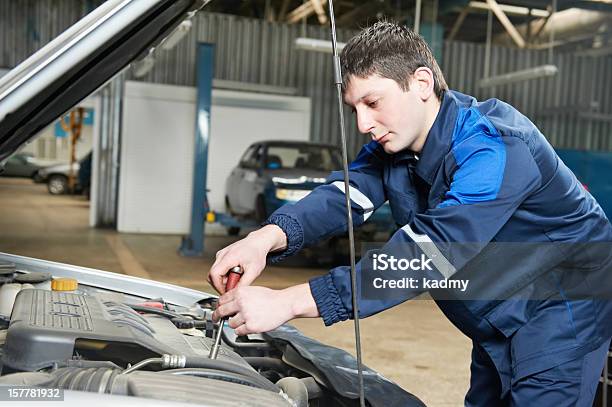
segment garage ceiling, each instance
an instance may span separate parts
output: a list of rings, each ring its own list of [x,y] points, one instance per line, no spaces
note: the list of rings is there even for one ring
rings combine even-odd
[[[502,8],[508,19],[524,38],[527,47],[535,46],[540,47],[546,46],[550,38],[550,25],[555,26],[556,38],[554,45],[575,50],[611,46],[610,33],[612,29],[612,0],[556,0],[557,24],[551,24],[546,17],[552,10],[552,0],[495,0]],[[326,0],[224,0],[210,3],[206,10],[290,23],[327,24],[325,13],[327,9]],[[486,42],[488,11],[491,7],[490,0],[422,0],[422,21],[432,21],[432,16],[437,15],[436,20],[443,26],[446,39],[451,34],[458,19],[463,19],[452,38],[463,41],[478,42]],[[383,17],[413,25],[416,0],[336,0],[334,4],[338,27],[356,29],[366,26],[374,20]],[[507,27],[494,17],[492,28],[494,42],[510,45],[518,45],[508,34]],[[562,33],[569,25],[572,30],[567,36]],[[583,26],[576,27],[581,21]]]

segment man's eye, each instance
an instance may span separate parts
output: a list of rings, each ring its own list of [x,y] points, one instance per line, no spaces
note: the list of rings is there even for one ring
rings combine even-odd
[[[378,104],[378,100],[374,100],[376,101],[369,102],[368,105],[371,108],[376,108]]]

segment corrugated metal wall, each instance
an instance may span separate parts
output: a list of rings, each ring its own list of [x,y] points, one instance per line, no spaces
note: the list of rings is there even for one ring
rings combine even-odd
[[[475,96],[480,99],[496,97],[510,103],[535,122],[555,147],[594,150],[612,150],[612,56],[591,57],[566,54],[553,55],[553,63],[559,68],[559,73],[552,77],[487,88],[478,88],[478,81],[483,77],[485,52],[485,46],[481,44],[454,42],[446,42],[444,47],[443,68],[449,87]],[[550,63],[548,51],[520,50],[493,46],[491,54],[490,75],[493,76]]]
[[[279,24],[229,15],[210,13],[200,13],[194,22],[194,26],[187,36],[173,50],[157,52],[155,65],[152,71],[139,80],[151,82],[193,86],[195,82],[195,42],[208,42],[216,44],[215,67],[215,79],[246,82],[250,83],[297,88],[297,95],[310,97],[312,102],[311,138],[316,141],[338,143],[339,135],[331,56],[327,54],[295,50],[294,43],[296,38],[303,37],[322,39],[330,38],[329,31],[326,27]],[[351,150],[356,151],[367,138],[360,136],[351,138]],[[347,41],[355,31],[339,30],[338,41]],[[355,124],[351,122],[349,132],[356,133]]]
[[[296,50],[294,46],[294,39],[303,35],[312,38],[329,39],[329,30],[325,27],[280,24],[220,14],[202,13],[196,17],[192,30],[173,50],[157,53],[155,68],[141,80],[145,81],[193,86],[195,82],[195,43],[199,41],[217,44],[215,79],[219,79],[297,88],[298,95],[310,97],[312,101],[311,139],[318,141],[338,143],[339,137],[330,55]],[[598,150],[612,150],[612,95],[612,56],[594,58],[569,55],[554,55],[554,62],[559,66],[559,73],[556,77],[485,89],[477,88],[477,80],[483,76],[484,45],[455,42],[445,42],[442,67],[452,88],[483,98],[497,97],[511,103],[528,116],[538,125],[556,147]],[[29,0],[0,0],[0,67],[13,67],[58,34],[73,22],[96,2],[80,0],[57,0],[45,2]],[[548,55],[546,51],[528,51],[493,47],[490,75],[494,75],[547,63]],[[354,120],[347,114],[350,149],[353,154],[368,138],[356,132]],[[338,34],[339,41],[346,41],[354,32],[342,29]]]

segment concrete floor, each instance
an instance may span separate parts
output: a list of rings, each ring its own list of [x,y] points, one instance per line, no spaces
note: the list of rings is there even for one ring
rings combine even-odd
[[[108,271],[138,276],[180,285],[208,292],[214,292],[206,281],[206,274],[213,261],[215,252],[233,241],[227,237],[206,237],[206,254],[201,258],[183,258],[176,253],[181,239],[177,236],[155,235],[121,234],[111,230],[93,229],[88,226],[88,202],[81,196],[51,196],[44,185],[33,184],[30,180],[0,178],[0,252],[4,252],[90,267]],[[363,359],[366,364],[414,394],[431,407],[460,406],[469,383],[469,361],[471,342],[449,323],[431,300],[414,300],[361,321]],[[319,319],[304,319],[291,322],[308,336],[354,354],[354,334],[352,322],[345,322],[326,328]],[[310,277],[323,274],[326,269],[303,266],[276,266],[267,268],[256,284],[275,288],[281,288],[307,281]]]

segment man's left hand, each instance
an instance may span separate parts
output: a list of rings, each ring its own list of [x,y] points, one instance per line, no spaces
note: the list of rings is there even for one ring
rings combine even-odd
[[[281,290],[273,290],[265,287],[251,286],[238,287],[219,297],[218,306],[213,315],[214,320],[233,315],[229,320],[229,327],[234,328],[237,335],[244,335],[269,331],[296,317],[317,317],[319,314],[307,283]]]

